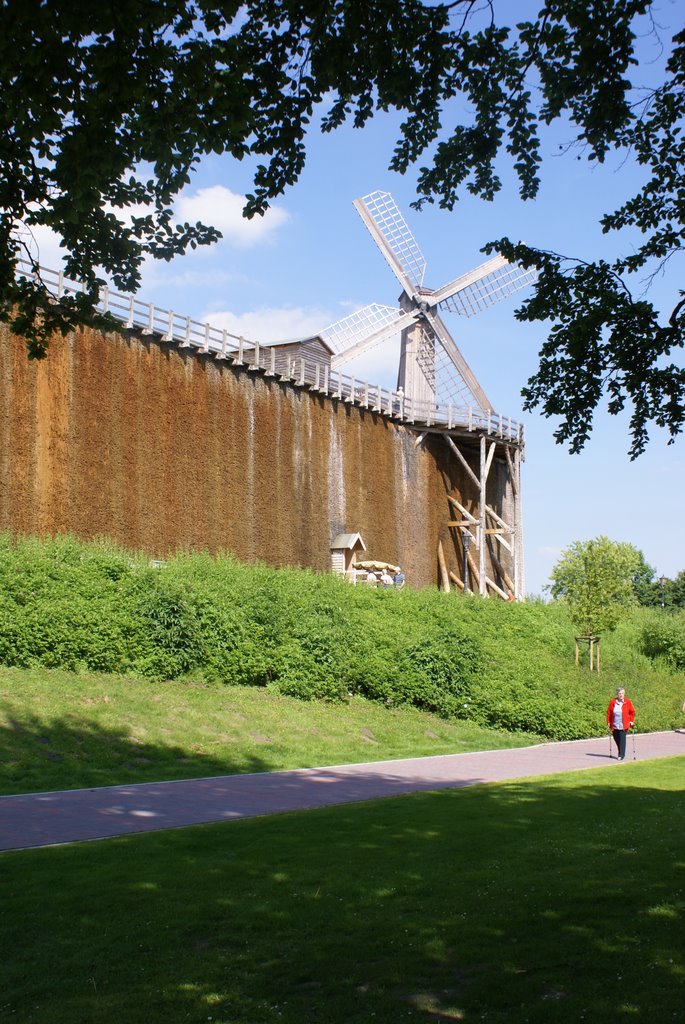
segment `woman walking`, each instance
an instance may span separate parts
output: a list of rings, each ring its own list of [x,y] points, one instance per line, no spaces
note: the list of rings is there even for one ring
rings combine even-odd
[[[626,741],[627,732],[634,727],[635,710],[631,701],[625,697],[625,688],[617,688],[616,697],[611,700],[608,706],[606,719],[608,727],[612,734],[617,747],[619,762],[625,761]]]

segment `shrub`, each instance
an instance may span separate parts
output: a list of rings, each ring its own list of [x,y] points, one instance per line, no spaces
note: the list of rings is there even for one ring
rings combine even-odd
[[[675,669],[679,671],[685,670],[685,616],[682,612],[676,615],[661,615],[652,618],[643,626],[640,638],[640,645],[643,652],[650,658],[662,658]]]
[[[558,605],[510,604],[406,588],[400,592],[352,587],[329,574],[238,563],[230,556],[180,553],[153,569],[146,557],[123,551],[103,540],[80,544],[72,538],[14,538],[0,534],[0,664],[136,673],[153,680],[192,675],[214,684],[267,686],[301,699],[341,700],[351,691],[388,705],[410,704],[446,716],[459,716],[483,725],[568,739],[603,731],[607,697],[619,682],[630,687],[643,728],[664,728],[675,724],[683,686],[648,660],[655,657],[677,669],[685,667],[685,617],[664,617],[641,608],[603,643],[603,676],[574,667],[573,632],[566,609]]]
[[[143,651],[137,654],[134,664],[136,669],[144,675],[152,678],[173,679],[183,675],[204,662],[203,637],[199,619],[187,589],[172,579],[167,578],[157,570],[151,570],[137,582],[136,589],[139,596],[134,608],[134,613],[142,628]]]

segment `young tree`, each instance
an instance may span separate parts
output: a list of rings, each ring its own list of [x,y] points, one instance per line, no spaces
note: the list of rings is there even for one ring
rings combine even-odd
[[[553,321],[538,370],[524,391],[526,407],[562,417],[554,436],[577,452],[589,437],[594,409],[606,392],[611,413],[632,405],[632,455],[643,450],[651,421],[678,435],[685,419],[685,370],[671,359],[684,342],[685,298],[681,291],[663,313],[628,286],[631,273],[656,270],[684,247],[682,169],[685,162],[685,31],[663,40],[665,59],[661,82],[643,89],[637,35],[656,33],[650,0],[540,0],[537,17],[508,26],[512,5],[494,0],[224,0],[166,0],[147,4],[137,0],[4,0],[0,9],[0,317],[26,336],[31,356],[44,355],[51,333],[93,319],[99,284],[107,276],[122,290],[136,290],[144,257],[167,258],[220,237],[210,226],[175,222],[172,203],[205,153],[260,157],[245,215],[255,216],[297,179],[305,163],[305,136],[325,97],[331,104],[320,118],[322,131],[331,131],[350,118],[360,128],[378,111],[401,110],[405,121],[389,166],[402,173],[423,157],[417,204],[434,201],[451,210],[464,189],[489,201],[501,189],[497,159],[510,158],[525,200],[537,195],[541,165],[541,131],[562,119],[587,160],[601,164],[613,150],[639,162],[645,170],[645,185],[634,197],[601,220],[602,231],[629,231],[629,254],[612,262],[585,261],[500,239],[490,247],[541,270],[538,285],[519,313],[520,319]],[[18,258],[32,258],[20,230],[38,225],[50,227],[64,239],[67,274],[84,282],[85,293],[54,305],[38,276],[16,276]]]
[[[634,585],[634,578],[644,560],[642,553],[631,544],[611,541],[603,535],[593,540],[576,542],[566,549],[552,571],[551,596],[567,603],[572,623],[583,635],[596,636],[612,631],[637,602]]]

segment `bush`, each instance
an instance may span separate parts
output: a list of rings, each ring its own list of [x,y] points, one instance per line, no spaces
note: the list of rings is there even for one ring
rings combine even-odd
[[[307,700],[342,700],[351,692],[388,705],[410,704],[445,716],[459,716],[487,726],[534,733],[557,739],[572,739],[603,731],[607,698],[619,683],[629,686],[643,727],[664,728],[675,724],[675,710],[682,703],[681,684],[649,661],[657,658],[679,670],[685,666],[685,617],[663,617],[642,608],[603,643],[603,676],[574,667],[573,630],[563,606],[503,603],[427,590],[397,592],[350,586],[329,574],[242,565],[230,557],[179,553],[154,569],[146,557],[124,551],[103,540],[82,544],[66,536],[47,541],[0,534],[0,663],[22,667],[39,666],[143,675],[152,681],[190,676],[213,684],[269,686],[282,693]]]
[[[651,658],[662,658],[677,671],[685,671],[685,614],[679,613],[675,615],[666,615],[662,614],[652,618],[643,626],[640,638],[640,647],[644,654]]]
[[[199,618],[192,603],[188,589],[172,579],[168,579],[158,570],[151,570],[136,582],[135,592],[139,595],[134,607],[134,615],[140,627],[142,650],[138,652],[134,663],[137,670],[145,676],[161,679],[173,679],[184,675],[204,662],[204,640]]]

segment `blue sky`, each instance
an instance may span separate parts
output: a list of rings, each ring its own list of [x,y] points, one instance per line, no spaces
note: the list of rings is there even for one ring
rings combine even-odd
[[[543,185],[536,201],[520,202],[513,178],[503,164],[504,189],[492,204],[467,196],[452,213],[431,206],[414,212],[416,172],[401,177],[387,170],[400,119],[384,114],[360,132],[346,127],[326,137],[311,134],[306,168],[299,182],[277,201],[265,219],[246,222],[239,217],[243,195],[250,190],[252,165],[219,158],[206,159],[176,206],[179,217],[216,224],[225,234],[222,242],[166,264],[146,265],[140,298],[264,342],[316,332],[370,302],[396,305],[399,286],[352,206],[352,200],[376,190],[391,191],[428,261],[425,284],[434,289],[485,260],[482,244],[501,235],[590,260],[625,250],[626,242],[600,235],[598,216],[613,209],[640,185],[640,172],[618,156],[601,168],[558,149],[571,137],[560,127],[543,139]],[[574,541],[601,535],[635,544],[658,573],[673,576],[685,567],[685,533],[680,524],[685,496],[685,439],[667,447],[667,435],[655,429],[647,453],[630,463],[627,419],[598,412],[592,437],[584,452],[573,456],[552,441],[553,421],[522,413],[520,391],[536,367],[536,355],[545,338],[545,325],[516,323],[517,295],[469,320],[448,313],[443,317],[497,411],[525,422],[527,438],[523,483],[527,592],[539,594],[562,550]],[[394,387],[399,345],[389,342],[345,369],[361,379]],[[664,276],[654,283],[649,297],[670,311],[678,285],[674,260]],[[49,242],[41,245],[41,261],[56,266],[57,253]]]

